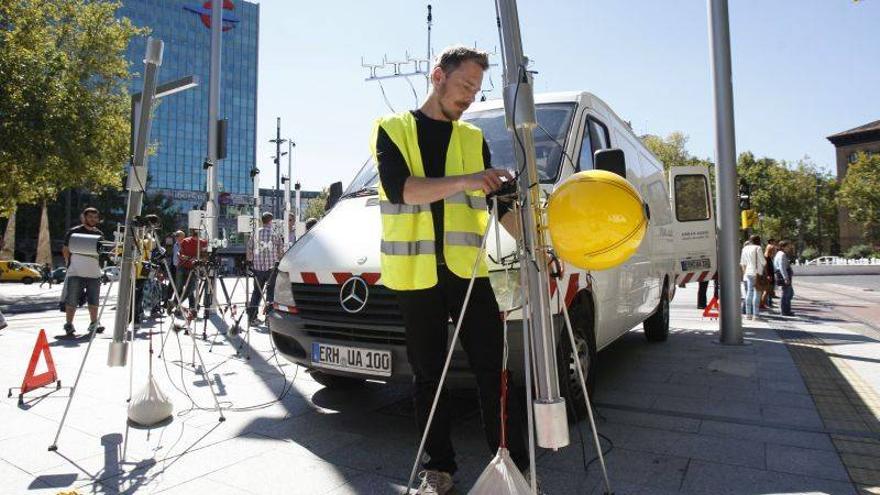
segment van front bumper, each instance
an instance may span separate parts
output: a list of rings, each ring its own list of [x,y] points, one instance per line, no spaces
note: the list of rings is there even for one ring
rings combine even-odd
[[[309,322],[301,316],[280,311],[272,311],[270,315],[270,328],[273,341],[280,354],[290,361],[309,369],[332,375],[399,383],[412,383],[413,375],[407,356],[405,341],[405,330],[401,327],[372,327],[357,325],[360,330],[367,330],[391,336],[385,340],[374,338],[367,339],[359,338],[355,335],[323,335],[307,328]],[[375,350],[390,351],[392,358],[391,377],[383,377],[360,373],[319,367],[312,362],[310,350],[314,342]],[[472,388],[475,384],[467,357],[459,342],[457,342],[446,380],[448,386],[458,388]],[[523,368],[523,345],[521,321],[517,320],[508,322],[508,345],[509,353],[508,366],[514,376],[521,376]],[[454,326],[450,324],[448,330],[450,340],[454,331]]]

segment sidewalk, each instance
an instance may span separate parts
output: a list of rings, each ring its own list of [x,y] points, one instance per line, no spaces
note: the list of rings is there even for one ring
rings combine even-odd
[[[228,419],[220,424],[205,379],[193,369],[193,341],[182,333],[169,335],[161,359],[158,326],[152,340],[156,350],[153,373],[176,407],[172,422],[149,430],[125,427],[129,370],[105,367],[109,338],[96,339],[56,454],[48,451],[64,408],[67,389],[38,399],[38,392],[20,408],[15,397],[0,402],[0,481],[3,493],[55,493],[77,489],[79,493],[202,493],[369,494],[402,493],[419,439],[411,415],[409,387],[369,383],[361,390],[329,391],[310,379],[305,371],[280,360],[280,373],[265,328],[251,331],[251,360],[235,358],[239,338],[220,336],[209,353],[210,341],[195,340]],[[816,319],[801,301],[794,301],[799,318],[771,318],[747,326],[745,347],[717,345],[717,321],[704,320],[695,306],[695,289],[679,289],[672,306],[673,332],[667,343],[648,343],[636,329],[599,355],[595,403],[613,490],[617,494],[685,494],[858,493],[854,481],[865,486],[863,493],[880,493],[880,446],[876,393],[880,388],[880,343],[840,327],[839,322]],[[6,387],[19,385],[39,327],[46,328],[63,385],[71,385],[87,342],[56,340],[62,319],[58,311],[9,317],[10,327],[0,332],[0,381]],[[604,493],[587,423],[571,427],[572,445],[557,452],[539,450],[538,471],[547,494]],[[454,395],[454,437],[460,468],[456,476],[459,493],[465,494],[491,457],[484,443],[474,393],[458,390]],[[142,331],[135,343],[134,391],[145,382],[149,335]]]

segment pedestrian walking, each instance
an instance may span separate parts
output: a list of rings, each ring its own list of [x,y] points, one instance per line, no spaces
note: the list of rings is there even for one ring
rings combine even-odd
[[[51,266],[47,263],[42,266],[40,270],[41,274],[41,280],[39,288],[42,288],[44,284],[48,284],[50,290],[52,287]]]
[[[791,309],[791,301],[794,295],[792,282],[793,272],[790,261],[792,254],[793,245],[788,241],[783,240],[779,243],[777,252],[774,258],[774,269],[776,284],[781,287],[782,293],[780,303],[780,313],[785,316],[795,316]]]
[[[506,170],[491,168],[489,149],[479,128],[459,120],[479,91],[488,62],[486,53],[462,46],[446,48],[436,60],[430,74],[432,89],[420,109],[381,117],[374,128],[372,145],[380,176],[379,196],[382,227],[381,250],[381,273],[383,284],[395,292],[405,325],[407,356],[414,375],[414,399],[418,430],[423,432],[438,388],[448,346],[448,323],[458,320],[474,266],[479,267],[461,330],[461,342],[477,381],[485,436],[492,455],[499,447],[500,382],[503,347],[503,325],[499,316],[499,307],[488,278],[485,253],[478,254],[484,227],[489,220],[485,195],[500,188],[505,180],[513,180]],[[447,494],[454,490],[452,476],[457,468],[451,437],[452,420],[448,392],[442,391],[425,445],[426,461],[418,494]],[[529,467],[523,427],[524,406],[512,392],[507,429],[510,455],[521,471]],[[511,225],[506,209],[498,212],[505,226]]]
[[[760,237],[752,234],[747,245],[742,248],[741,255],[740,264],[743,274],[743,280],[745,284],[745,310],[746,318],[750,320],[758,319],[760,314],[760,292],[757,286],[764,274],[765,262],[761,245]]]
[[[258,312],[264,289],[266,293],[266,303],[270,304],[274,299],[274,279],[273,274],[284,251],[284,244],[283,237],[275,233],[272,226],[273,215],[267,211],[261,215],[262,225],[251,237],[247,245],[246,257],[255,278],[254,288],[247,309],[249,323],[256,324]]]
[[[65,280],[65,318],[64,331],[69,336],[76,334],[73,322],[80,296],[84,289],[90,318],[89,332],[103,333],[104,328],[98,320],[98,310],[102,272],[98,254],[91,255],[72,253],[69,249],[70,240],[73,235],[80,234],[98,236],[98,243],[104,240],[103,234],[97,227],[99,220],[99,211],[93,207],[86,207],[80,217],[82,223],[68,231],[65,236],[62,251],[67,267],[67,272]]]

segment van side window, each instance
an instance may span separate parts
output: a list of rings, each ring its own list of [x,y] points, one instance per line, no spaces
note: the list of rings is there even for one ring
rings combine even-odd
[[[708,220],[710,217],[708,199],[708,188],[705,176],[697,174],[698,175],[679,175],[675,177],[674,183],[674,187],[676,218],[679,222],[698,221]]]
[[[589,170],[594,168],[593,157],[596,151],[609,148],[608,132],[606,127],[593,116],[588,116],[580,150],[578,169],[582,171]]]
[[[580,149],[580,153],[578,165],[578,170],[581,171],[590,170],[594,168],[593,159],[593,149],[590,137],[591,132],[585,129]]]
[[[608,131],[605,125],[598,120],[592,117],[588,119],[591,138],[593,145],[593,153],[598,150],[610,148],[610,145],[608,135]]]

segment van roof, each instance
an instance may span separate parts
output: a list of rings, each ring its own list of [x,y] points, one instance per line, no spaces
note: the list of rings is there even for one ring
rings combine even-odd
[[[567,102],[574,103],[583,102],[588,104],[592,102],[597,102],[607,107],[601,100],[591,93],[584,91],[566,91],[562,92],[535,93],[535,104],[550,103],[562,103]],[[469,111],[476,111],[494,109],[499,108],[503,106],[503,101],[500,97],[482,102],[474,102],[469,109]]]
[[[586,107],[595,109],[607,115],[613,116],[621,125],[625,125],[623,120],[602,100],[590,92],[584,91],[565,91],[561,92],[535,93],[535,104],[558,103],[576,103]],[[466,113],[503,108],[503,101],[500,97],[482,102],[477,101],[472,104]]]

